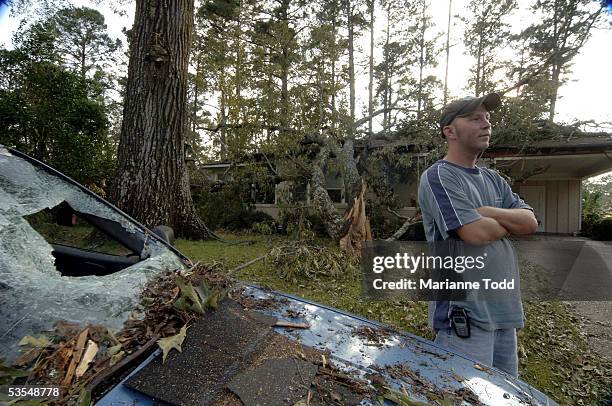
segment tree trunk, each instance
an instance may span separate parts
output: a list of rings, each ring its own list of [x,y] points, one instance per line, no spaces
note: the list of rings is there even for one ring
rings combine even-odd
[[[86,68],[85,64],[86,58],[86,44],[85,40],[83,40],[80,55],[80,74],[82,79],[84,80],[86,76]]]
[[[549,120],[549,121],[553,122],[554,120],[556,106],[556,102],[558,94],[558,90],[560,86],[559,80],[560,80],[561,67],[554,64],[551,80],[551,84],[552,88],[550,92]]]
[[[475,88],[475,96],[478,97],[480,96],[481,88],[481,71],[482,67],[481,62],[482,54],[483,36],[484,34],[481,30],[479,37],[477,57],[476,75]]]
[[[118,151],[118,162],[116,176],[111,193],[112,200],[123,210],[151,228],[161,224],[171,226],[178,235],[190,238],[211,238],[212,234],[196,214],[190,193],[184,146],[188,111],[187,107],[188,63],[192,35],[194,0],[137,0],[133,29],[122,126]]]
[[[347,138],[344,142],[341,150],[336,154],[340,159],[342,165],[341,170],[343,176],[345,192],[345,200],[351,204],[359,189],[360,185],[360,180],[361,178],[357,168],[357,163],[354,157],[354,142],[352,138]]]
[[[419,42],[420,49],[419,66],[419,80],[418,84],[417,107],[417,120],[421,119],[422,102],[423,94],[423,73],[425,58],[425,43],[426,21],[425,22],[426,4],[424,0],[423,3],[421,19],[421,28]]]
[[[450,35],[451,21],[452,13],[451,15],[452,5],[452,0],[449,0],[448,22],[447,25],[446,50],[446,64],[445,69],[444,86],[443,105],[447,105],[448,93],[448,72],[449,62],[450,40]]]
[[[559,19],[558,1],[554,0],[553,31],[553,46],[551,70],[551,74],[550,78],[552,87],[549,98],[550,103],[549,106],[549,121],[553,122],[556,108],[556,100],[559,86],[560,66],[558,53],[559,53],[558,45],[559,37],[559,31],[558,26],[560,22]]]
[[[337,35],[336,26],[336,16],[337,4],[335,0],[334,0],[332,5],[334,12],[332,19],[332,35],[333,41],[334,51],[333,55],[331,59],[331,126],[332,130],[335,130],[336,120],[336,53],[337,55],[336,49],[337,43],[336,39]]]
[[[370,16],[369,26],[370,32],[370,44],[369,67],[369,75],[368,98],[368,114],[370,118],[368,122],[368,128],[369,134],[373,134],[373,118],[371,117],[373,112],[373,87],[374,65],[373,61],[374,43],[374,12],[375,0],[370,0],[369,8]]]
[[[280,120],[281,128],[280,132],[282,136],[286,135],[286,130],[289,126],[290,119],[289,81],[289,60],[290,56],[289,43],[284,41],[281,48],[282,54],[280,65],[281,71],[280,75],[281,81],[281,115]],[[282,0],[281,5],[278,12],[280,16],[279,20],[288,25],[289,18],[288,14],[288,10],[290,2],[287,0]]]
[[[324,224],[326,231],[331,238],[338,241],[344,234],[345,222],[331,200],[325,186],[325,180],[324,167],[329,155],[330,149],[328,145],[321,146],[321,148],[313,164],[311,180],[311,200],[315,212]]]
[[[352,124],[355,120],[355,102],[356,98],[355,93],[355,78],[354,55],[354,40],[353,11],[353,7],[350,0],[347,3],[347,14],[348,36],[348,47],[349,67],[348,65],[349,73],[349,96],[350,118]],[[349,136],[353,136],[354,132],[352,128]]]
[[[388,4],[387,9],[387,19],[386,36],[386,40],[384,50],[384,58],[385,66],[384,64],[383,85],[383,107],[384,111],[383,116],[383,129],[389,129],[389,118],[390,114],[388,110],[390,106],[388,102],[388,96],[390,84],[389,73],[389,60],[390,56],[388,50],[390,39],[390,4]]]

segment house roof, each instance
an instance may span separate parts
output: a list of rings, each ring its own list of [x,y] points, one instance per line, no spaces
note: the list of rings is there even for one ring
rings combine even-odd
[[[569,137],[561,139],[555,138],[536,141],[526,145],[512,145],[504,144],[491,146],[484,154],[485,157],[495,157],[513,155],[546,155],[571,154],[598,153],[612,150],[612,134],[604,133],[597,135],[583,135],[575,137]]]
[[[483,158],[491,159],[496,162],[496,166],[506,167],[513,178],[518,179],[529,177],[530,180],[542,180],[583,179],[612,170],[612,138],[611,134],[581,134],[581,136],[542,140],[526,145],[496,145],[491,147],[483,154]]]

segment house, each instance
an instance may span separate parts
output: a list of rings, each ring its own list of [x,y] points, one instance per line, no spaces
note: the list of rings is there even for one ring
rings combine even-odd
[[[538,231],[548,233],[575,234],[581,230],[582,196],[582,181],[586,179],[612,170],[612,138],[610,134],[590,135],[584,134],[579,137],[560,140],[546,140],[535,142],[524,148],[510,145],[497,145],[487,150],[483,156],[483,162],[491,167],[505,171],[515,181],[511,188],[533,207],[540,224]]]
[[[582,195],[582,181],[586,179],[612,170],[612,134],[601,133],[589,134],[581,133],[579,137],[570,137],[559,140],[553,139],[538,141],[527,146],[505,145],[495,145],[486,150],[476,165],[494,168],[506,173],[513,179],[512,189],[533,207],[539,222],[539,233],[575,234],[581,231]],[[426,168],[424,164],[427,153],[414,151],[411,145],[403,141],[371,140],[366,144],[356,145],[356,150],[368,149],[374,150],[383,146],[392,145],[398,153],[410,153],[417,169],[414,173],[407,177],[403,183],[395,183],[391,185],[402,206],[397,212],[401,215],[410,217],[416,213],[417,194],[420,171]],[[289,189],[282,183],[275,186],[274,195],[260,196],[256,199],[255,208],[277,218],[280,208],[281,195]],[[342,212],[347,206],[342,177],[339,173],[326,173],[326,187],[331,198],[337,208]],[[226,172],[231,163],[211,163],[202,167],[209,177],[219,181]],[[308,184],[291,188],[291,193],[304,196],[301,200],[308,203]]]

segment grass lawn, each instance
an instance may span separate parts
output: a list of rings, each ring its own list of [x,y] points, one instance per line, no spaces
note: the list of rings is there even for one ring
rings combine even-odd
[[[612,362],[602,359],[590,349],[570,305],[563,303],[528,303],[524,303],[527,321],[526,328],[519,332],[520,377],[545,393],[561,404],[593,405],[602,403],[612,387]],[[354,270],[339,275],[311,274],[306,277],[302,272],[289,272],[270,261],[260,261],[237,272],[235,276],[240,279],[292,294],[360,315],[433,340],[433,332],[427,328],[427,303],[406,301],[365,301],[361,296],[361,282],[359,272]],[[194,261],[209,263],[218,262],[227,271],[269,252],[272,247],[286,241],[286,237],[273,236],[221,234],[227,240],[251,240],[251,245],[233,245],[217,241],[199,241],[177,240],[175,246]],[[330,240],[318,240],[317,244],[334,248]]]

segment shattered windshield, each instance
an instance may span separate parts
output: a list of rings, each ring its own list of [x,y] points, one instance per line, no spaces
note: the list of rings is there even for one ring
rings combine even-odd
[[[63,320],[85,324],[90,323],[107,325],[111,329],[119,329],[136,304],[142,287],[154,275],[164,270],[182,268],[182,262],[174,253],[120,213],[105,205],[76,186],[17,156],[0,146],[0,358],[10,361],[18,354],[18,341],[25,335],[34,335],[50,329],[56,321]],[[123,255],[113,255],[62,244],[51,243],[31,225],[32,216],[62,206],[69,208],[82,219],[116,240],[117,245],[129,248]],[[76,275],[81,270],[88,271]]]

